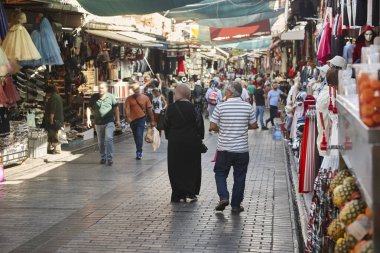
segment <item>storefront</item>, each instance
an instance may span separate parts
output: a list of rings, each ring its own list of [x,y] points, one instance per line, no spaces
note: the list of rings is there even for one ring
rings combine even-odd
[[[380,53],[380,38],[374,39],[379,30],[378,23],[373,19],[372,8],[363,8],[347,21],[347,1],[328,2],[322,1],[319,4],[323,12],[317,14],[322,17],[323,22],[319,24],[309,21],[305,27],[304,49],[302,55],[307,64],[294,82],[300,83],[298,95],[290,98],[293,102],[287,104],[289,138],[290,141],[286,143],[289,151],[291,164],[290,176],[295,192],[294,197],[300,219],[300,226],[305,247],[304,252],[376,252],[380,250],[379,200],[376,194],[379,190],[375,181],[377,177],[376,157],[380,154],[378,147],[378,120]],[[337,83],[321,77],[320,72],[327,72],[329,68],[336,71]],[[360,3],[349,6],[349,11],[359,8]],[[288,40],[292,34],[288,32],[280,37]],[[373,2],[368,0],[368,7]],[[307,31],[313,31],[310,35]],[[336,56],[340,56],[331,61]]]

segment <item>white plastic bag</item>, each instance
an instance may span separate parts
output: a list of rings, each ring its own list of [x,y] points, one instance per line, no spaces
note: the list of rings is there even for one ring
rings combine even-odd
[[[27,113],[26,117],[27,119],[27,125],[32,128],[36,128],[36,124],[35,115],[34,113]]]
[[[154,129],[149,127],[144,138],[145,142],[149,143],[153,143],[154,135]]]
[[[154,152],[160,147],[161,139],[161,137],[159,132],[154,126],[153,130],[154,134],[153,135],[153,140],[152,144]]]
[[[58,142],[61,144],[67,144],[68,142],[66,133],[62,130],[59,130],[58,133]]]

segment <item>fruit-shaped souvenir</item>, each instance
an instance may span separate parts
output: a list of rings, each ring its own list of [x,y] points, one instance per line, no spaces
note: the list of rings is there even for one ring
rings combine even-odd
[[[336,219],[332,221],[328,228],[328,234],[334,241],[338,241],[338,239],[343,238],[345,234],[345,228],[343,224],[337,219]]]
[[[353,222],[360,214],[364,213],[366,208],[366,204],[361,200],[352,200],[346,204],[339,215],[339,219],[343,224],[347,226]]]
[[[358,241],[354,236],[347,234],[345,238],[346,243],[347,247],[351,250],[354,249],[355,245],[359,242]]]
[[[349,171],[347,170],[342,170],[338,172],[332,181],[330,185],[330,190],[332,193],[334,189],[338,186],[343,184],[345,178],[351,177],[351,175]]]
[[[373,253],[374,251],[374,247],[372,239],[371,241],[360,241],[355,247],[353,251],[353,253]]]
[[[347,181],[348,183],[341,185],[338,186],[334,189],[333,194],[333,202],[336,207],[341,208],[345,203],[349,201],[354,193],[359,191],[359,190],[356,184],[349,181]]]
[[[334,252],[337,253],[350,253],[350,249],[348,247],[347,242],[345,238],[341,238],[339,239],[338,239],[337,243],[336,243]]]

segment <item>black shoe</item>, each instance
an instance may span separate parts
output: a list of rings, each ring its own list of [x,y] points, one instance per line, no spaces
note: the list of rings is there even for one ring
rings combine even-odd
[[[227,200],[221,200],[215,208],[216,211],[221,211],[225,210],[225,207],[229,205],[229,201]]]
[[[171,202],[174,203],[186,203],[186,198],[178,198],[180,199],[174,198],[176,199],[171,199]]]
[[[100,162],[100,164],[106,164],[106,159],[101,159]]]
[[[263,129],[261,130],[270,130],[265,126],[261,128]]]
[[[113,161],[112,160],[108,160],[108,161],[107,165],[110,166],[112,166],[113,165]]]
[[[245,207],[241,206],[237,208],[232,208],[231,211],[233,213],[239,213],[244,211],[244,208]]]

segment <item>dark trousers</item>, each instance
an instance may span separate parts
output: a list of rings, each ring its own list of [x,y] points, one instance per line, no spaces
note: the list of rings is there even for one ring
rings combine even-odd
[[[142,153],[142,150],[144,138],[144,134],[146,118],[144,117],[145,118],[138,119],[132,122],[131,122],[130,126],[132,130],[133,135],[136,146],[136,152],[138,153]]]
[[[266,124],[267,126],[268,122],[271,122],[272,126],[274,126],[274,118],[277,116],[278,108],[279,107],[270,105],[270,118],[266,120]]]
[[[234,182],[231,203],[232,208],[238,208],[243,200],[244,196],[245,184],[246,177],[249,160],[249,152],[241,153],[234,153],[226,151],[217,151],[217,159],[214,168],[215,177],[217,189],[218,194],[221,200],[229,200],[229,193],[227,187],[227,177],[232,166],[234,170],[233,172]]]

